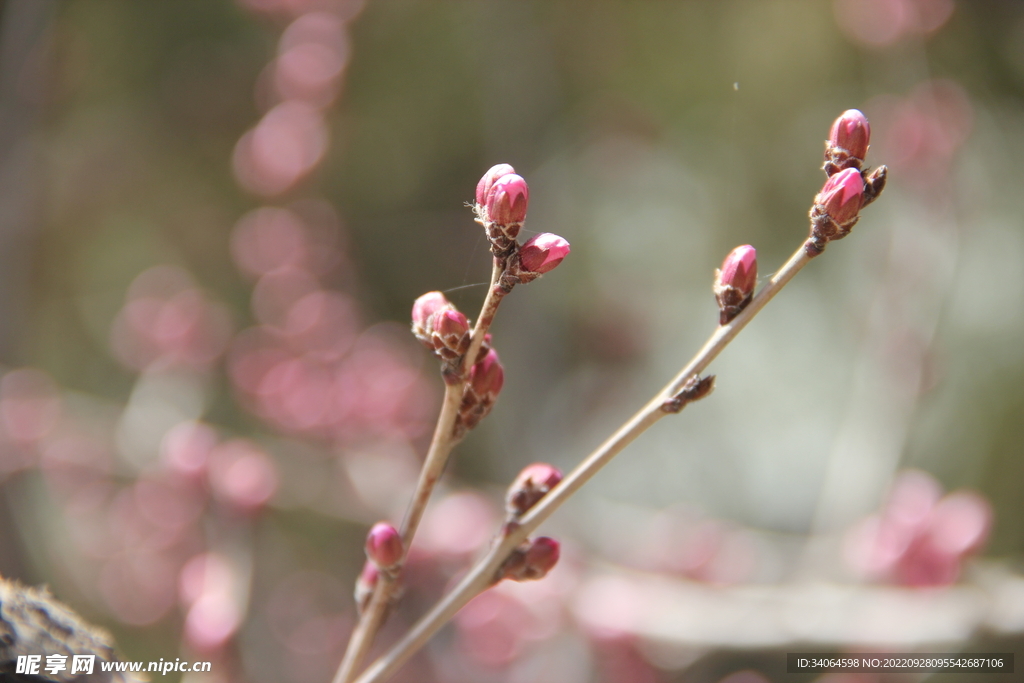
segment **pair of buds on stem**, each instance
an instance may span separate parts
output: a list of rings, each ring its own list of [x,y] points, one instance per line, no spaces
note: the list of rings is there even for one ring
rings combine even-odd
[[[858,220],[860,210],[878,198],[884,188],[888,169],[883,165],[874,170],[862,169],[870,140],[870,123],[859,110],[852,109],[843,113],[833,124],[826,144],[824,170],[828,178],[822,189],[816,196],[810,212],[811,229],[809,237],[804,246],[807,256],[814,257],[823,252],[827,242],[844,238]],[[752,298],[757,280],[756,250],[750,245],[743,245],[733,250],[726,258],[716,274],[713,290],[720,308],[720,324],[725,325],[738,315]]]
[[[369,531],[365,542],[366,562],[356,583],[355,600],[360,613],[364,611],[372,595],[379,576],[382,572],[396,578],[404,553],[404,549],[400,534],[394,526],[386,522],[378,522]],[[537,580],[543,578],[557,563],[560,556],[560,545],[557,540],[547,537],[536,537],[525,541],[511,553],[494,577],[495,582],[505,579],[517,581]],[[506,497],[507,522],[504,528],[507,532],[512,530],[520,517],[561,481],[562,471],[546,463],[535,463],[523,469],[508,489]]]
[[[414,304],[412,312],[412,331],[417,338],[447,364],[451,371],[444,374],[446,381],[454,380],[459,377],[459,363],[469,349],[471,338],[471,327],[468,319],[449,302],[442,292],[434,291],[419,297]],[[455,427],[455,436],[460,437],[475,426],[490,412],[503,385],[504,373],[497,351],[491,346],[491,334],[484,337],[479,351],[471,362]]]

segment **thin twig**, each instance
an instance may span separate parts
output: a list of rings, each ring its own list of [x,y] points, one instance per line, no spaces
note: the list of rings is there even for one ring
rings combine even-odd
[[[802,245],[765,285],[745,309],[729,323],[718,327],[701,349],[679,374],[523,516],[518,526],[502,537],[462,580],[458,585],[413,626],[407,634],[358,678],[355,683],[379,683],[394,673],[472,598],[493,584],[496,572],[509,553],[527,538],[532,532],[618,453],[667,413],[662,408],[665,402],[677,394],[690,379],[704,370],[746,325],[792,278],[810,260]]]
[[[458,440],[455,436],[454,429],[469,372],[478,353],[499,305],[506,292],[497,285],[504,270],[504,260],[495,258],[489,288],[471,335],[471,343],[454,382],[446,381],[444,399],[429,449],[421,469],[417,485],[402,525],[401,534],[404,553],[407,554],[432,493]],[[347,683],[351,681],[370,648],[397,589],[400,568],[389,573],[381,572],[369,602],[350,638],[344,658],[333,679],[333,683]]]

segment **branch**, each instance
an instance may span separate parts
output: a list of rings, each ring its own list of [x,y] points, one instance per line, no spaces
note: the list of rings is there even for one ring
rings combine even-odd
[[[747,307],[728,323],[718,327],[695,357],[655,396],[524,515],[517,526],[506,529],[500,539],[451,592],[414,625],[410,631],[383,656],[375,662],[357,679],[355,683],[380,683],[395,672],[471,599],[494,583],[496,572],[510,553],[608,462],[647,429],[670,412],[664,407],[683,391],[691,380],[702,372],[749,322],[811,259],[803,244],[751,301]]]
[[[462,359],[454,382],[446,378],[444,399],[429,449],[421,469],[420,476],[401,529],[403,556],[398,568],[390,572],[380,572],[372,597],[351,636],[342,662],[333,679],[333,683],[347,683],[351,681],[370,648],[397,590],[401,568],[435,486],[442,474],[451,452],[460,439],[456,436],[455,425],[469,372],[480,349],[502,299],[507,292],[499,286],[499,280],[505,268],[505,260],[495,257],[493,265],[490,286],[471,334],[469,347]]]

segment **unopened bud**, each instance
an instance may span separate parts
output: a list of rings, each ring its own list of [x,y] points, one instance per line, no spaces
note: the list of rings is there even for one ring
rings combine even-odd
[[[487,398],[493,401],[500,392],[503,385],[504,376],[503,369],[496,351],[492,348],[481,360],[473,365],[470,375],[470,385],[478,396]]]
[[[504,176],[515,173],[514,168],[508,164],[498,164],[489,169],[481,178],[476,188],[476,202],[478,206],[482,207],[486,206],[490,191],[496,181]]]
[[[713,290],[720,308],[720,324],[726,324],[742,311],[751,299],[756,285],[757,275],[756,250],[750,245],[744,245],[734,249],[725,259],[720,270],[716,270],[715,280]]]
[[[361,616],[369,605],[379,578],[379,570],[369,559],[364,565],[355,585],[354,599],[358,612]]]
[[[870,137],[870,125],[863,113],[855,109],[850,109],[843,113],[833,124],[826,146],[824,170],[830,177],[840,171],[850,168],[860,169],[869,147]]]
[[[527,213],[529,194],[528,186],[524,178],[514,173],[510,173],[502,176],[494,182],[488,193],[486,204],[488,220],[502,226],[507,226],[504,231],[506,235],[512,238],[516,236]]]
[[[454,431],[456,437],[460,438],[468,431],[473,428],[490,412],[503,385],[504,371],[496,351],[491,347],[482,359],[472,366],[464,391]]]
[[[403,554],[403,548],[400,534],[391,524],[384,522],[379,522],[372,527],[367,536],[365,544],[365,549],[368,559],[379,568],[383,570],[393,567],[401,561]]]
[[[509,514],[515,516],[522,515],[534,505],[555,486],[562,480],[562,472],[553,466],[545,463],[535,463],[524,468],[508,490],[506,501],[506,508]]]
[[[523,244],[519,253],[519,260],[522,270],[539,275],[549,272],[559,265],[570,252],[570,245],[563,237],[549,233],[542,233],[532,237]]]
[[[435,351],[446,360],[451,360],[459,357],[468,349],[470,338],[470,326],[466,316],[454,308],[437,311],[432,318],[432,341]]]
[[[558,541],[548,537],[539,537],[525,542],[515,549],[506,560],[498,571],[496,579],[500,580],[506,578],[516,581],[538,580],[544,577],[557,563],[560,556],[560,545]]]
[[[424,294],[415,300],[412,310],[412,329],[414,336],[430,348],[434,349],[431,337],[431,319],[437,311],[448,308],[452,308],[452,304],[447,299],[444,294],[438,291],[434,291]]]
[[[864,182],[860,171],[855,168],[849,168],[830,177],[816,198],[811,210],[811,235],[805,247],[809,255],[814,256],[823,251],[827,242],[845,237],[858,219],[863,200]]]

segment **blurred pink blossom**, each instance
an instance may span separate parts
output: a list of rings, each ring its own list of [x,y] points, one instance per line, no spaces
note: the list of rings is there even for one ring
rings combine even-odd
[[[958,491],[941,498],[941,488],[935,480],[923,472],[911,470],[898,475],[881,513],[868,516],[849,530],[844,541],[844,555],[851,566],[867,576],[891,580],[909,586],[935,586],[953,584],[959,577],[964,560],[983,546],[992,524],[992,508],[982,496],[970,491]]]
[[[209,478],[211,488],[216,498],[234,508],[244,512],[253,512],[264,506],[275,494],[278,484],[278,476],[276,466],[269,456],[254,443],[245,439],[234,439],[223,443],[214,448],[210,455]]]
[[[200,370],[208,368],[225,350],[231,331],[230,317],[223,306],[209,301],[192,283],[187,273],[171,266],[157,266],[141,273],[129,289],[126,303],[115,319],[111,334],[111,346],[116,357],[128,367],[139,371],[151,367],[182,367]]]
[[[851,39],[869,47],[879,48],[893,44],[905,36],[934,33],[947,22],[955,8],[954,0],[835,0],[834,6],[837,23],[842,31]]]
[[[24,368],[9,372],[0,379],[0,425],[7,436],[13,440],[24,443],[34,443],[46,436],[58,422],[61,411],[61,403],[57,386],[45,372],[31,368]]]
[[[322,160],[328,145],[328,130],[322,116],[317,109],[307,104],[287,99],[267,112],[254,128],[242,136],[235,148],[233,163],[236,180],[246,190],[255,194],[268,197],[278,196],[291,189],[308,175]]]

